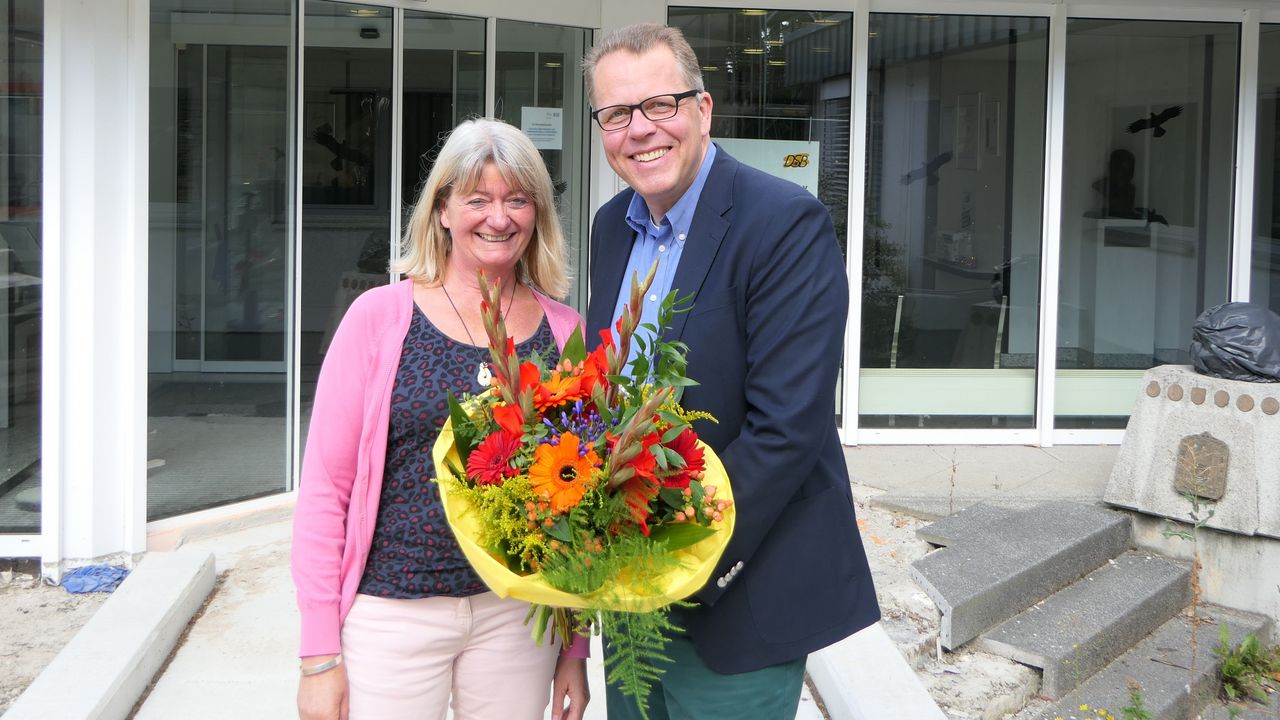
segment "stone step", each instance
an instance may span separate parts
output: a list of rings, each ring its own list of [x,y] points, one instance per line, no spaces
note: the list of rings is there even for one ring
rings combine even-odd
[[[1129,542],[1129,517],[1091,505],[1062,501],[1050,501],[1025,509],[1008,509],[985,504],[975,505],[917,531],[918,536],[930,543],[945,546],[912,563],[911,575],[942,612],[940,639],[946,648],[954,649],[1072,583],[1127,549]]]
[[[1172,617],[1190,601],[1190,570],[1184,563],[1132,550],[1106,563],[1088,575],[984,634],[976,642],[980,649],[1044,670],[1040,694],[1051,699],[1058,699],[1108,664]]]
[[[1250,631],[1262,638],[1269,637],[1269,620],[1262,616],[1212,605],[1202,605],[1196,611],[1194,653],[1192,631],[1193,623],[1189,612],[1180,613],[1062,699],[1048,706],[1019,714],[1014,720],[1097,719],[1095,708],[1106,708],[1114,717],[1122,717],[1120,710],[1130,703],[1129,683],[1134,681],[1140,686],[1144,704],[1152,720],[1184,720],[1194,716],[1197,710],[1213,702],[1219,691],[1218,669],[1220,664],[1212,649],[1219,644],[1219,624],[1226,624],[1232,643],[1237,645]],[[1090,711],[1081,711],[1081,705],[1089,705]]]

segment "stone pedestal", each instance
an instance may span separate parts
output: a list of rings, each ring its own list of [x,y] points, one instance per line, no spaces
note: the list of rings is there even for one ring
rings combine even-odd
[[[1135,546],[1186,560],[1197,554],[1201,564],[1199,579],[1201,600],[1260,613],[1280,622],[1280,498],[1280,384],[1252,383],[1217,379],[1195,373],[1189,366],[1161,366],[1147,371],[1104,496],[1108,503],[1141,512],[1134,518],[1133,535]],[[1193,505],[1188,495],[1198,498],[1200,519],[1213,513],[1196,534],[1196,543],[1164,534],[1168,518],[1190,524]]]
[[[1240,382],[1213,378],[1195,373],[1189,366],[1166,365],[1147,370],[1104,496],[1107,503],[1188,523],[1192,506],[1187,494],[1196,495],[1206,509],[1212,507],[1213,515],[1203,526],[1232,533],[1280,538],[1280,384]]]

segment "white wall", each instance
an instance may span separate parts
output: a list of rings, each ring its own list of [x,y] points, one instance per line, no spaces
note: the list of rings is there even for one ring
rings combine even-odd
[[[57,577],[59,561],[143,551],[145,536],[145,453],[147,116],[147,14],[144,0],[50,0],[46,3],[45,88],[45,259],[47,267],[44,301],[43,488],[43,557],[47,572]]]

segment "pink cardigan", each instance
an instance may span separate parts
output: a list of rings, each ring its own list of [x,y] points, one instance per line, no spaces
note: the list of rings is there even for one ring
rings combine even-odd
[[[412,320],[413,282],[407,279],[395,284],[371,289],[356,299],[341,321],[323,363],[312,412],[294,519],[292,550],[292,571],[301,618],[300,657],[340,653],[340,628],[353,603],[370,549],[379,502],[388,435],[390,398],[404,340]],[[560,348],[583,319],[574,309],[535,293]]]

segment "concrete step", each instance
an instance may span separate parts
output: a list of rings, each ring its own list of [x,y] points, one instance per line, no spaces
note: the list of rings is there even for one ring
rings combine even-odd
[[[1063,588],[1125,551],[1129,542],[1129,517],[1091,505],[1062,501],[1050,501],[1025,509],[1009,509],[986,504],[975,505],[917,531],[917,536],[932,544],[945,546],[912,563],[912,577],[931,598],[942,613],[940,638],[945,648],[954,649]]]
[[[1220,664],[1212,649],[1218,645],[1220,624],[1226,624],[1233,644],[1240,641],[1251,631],[1261,637],[1269,636],[1269,620],[1262,616],[1212,605],[1201,605],[1196,612],[1194,644],[1190,612],[1184,612],[1160,626],[1157,630],[1059,701],[1051,705],[1019,714],[1014,720],[1096,719],[1095,708],[1104,708],[1120,718],[1120,709],[1130,704],[1129,682],[1135,682],[1140,686],[1145,707],[1153,720],[1185,720],[1213,701],[1219,690],[1218,669]],[[1089,705],[1090,711],[1080,711],[1081,704]]]
[[[1172,617],[1190,601],[1189,568],[1181,562],[1130,550],[1069,586],[982,635],[976,644],[981,649],[1043,670],[1041,694],[1051,699],[1059,698],[1094,674]]]
[[[211,592],[215,583],[215,560],[211,552],[185,549],[170,553],[148,553],[90,619],[3,715],[6,720],[118,720],[125,719],[164,663],[193,616]]]

